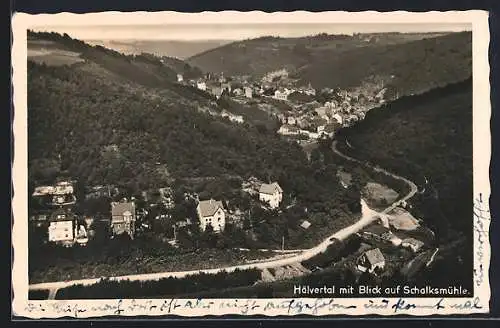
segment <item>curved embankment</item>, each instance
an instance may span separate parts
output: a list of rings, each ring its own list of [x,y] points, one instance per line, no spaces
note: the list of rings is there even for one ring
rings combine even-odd
[[[332,234],[322,242],[313,248],[303,250],[300,254],[281,259],[270,260],[234,266],[209,269],[183,271],[175,272],[164,272],[110,277],[106,278],[111,281],[153,281],[165,278],[173,277],[180,278],[200,273],[215,274],[221,271],[231,272],[236,270],[257,269],[264,269],[275,268],[301,262],[309,259],[324,251],[336,240],[343,240],[362,229],[377,218],[379,213],[369,208],[364,200],[361,200],[362,210],[361,218],[355,223]],[[86,286],[95,284],[99,282],[102,278],[92,278],[76,280],[41,283],[33,284],[29,286],[29,291],[42,290],[50,290],[50,298],[54,298],[57,290],[63,288],[75,285],[82,285]],[[335,152],[346,159],[365,165],[375,170],[404,181],[410,185],[411,189],[407,195],[384,210],[383,214],[390,212],[402,202],[412,197],[417,191],[417,187],[413,182],[382,169],[373,167],[341,153],[336,148],[336,141],[332,146]]]
[[[338,155],[348,160],[365,166],[377,172],[380,172],[392,177],[392,178],[403,181],[410,186],[410,190],[408,194],[391,205],[381,212],[383,214],[387,214],[395,208],[401,205],[401,203],[409,199],[414,196],[418,192],[418,188],[415,183],[401,176],[399,176],[384,169],[377,167],[375,167],[369,164],[361,162],[361,161],[344,154],[339,151],[336,146],[338,141],[334,141],[332,145],[332,150]]]

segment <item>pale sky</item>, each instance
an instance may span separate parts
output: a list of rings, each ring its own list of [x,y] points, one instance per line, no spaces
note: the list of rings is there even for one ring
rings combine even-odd
[[[385,23],[375,24],[362,24],[358,23],[354,24],[344,23],[340,24],[320,23],[277,23],[253,24],[249,23],[239,24],[205,24],[183,24],[113,25],[80,25],[64,26],[60,25],[31,27],[36,31],[43,31],[65,33],[74,38],[85,40],[125,40],[129,39],[144,40],[180,40],[184,41],[207,40],[240,40],[265,36],[298,37],[313,35],[320,33],[337,34],[367,33],[380,32],[453,32],[471,30],[471,24],[463,23],[427,23],[389,24]]]

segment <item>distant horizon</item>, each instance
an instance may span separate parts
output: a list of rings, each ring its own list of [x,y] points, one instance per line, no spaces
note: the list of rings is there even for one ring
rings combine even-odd
[[[346,24],[305,23],[289,24],[277,23],[275,24],[186,24],[126,25],[116,25],[62,26],[32,26],[32,30],[38,32],[48,32],[65,33],[74,38],[82,40],[121,41],[164,41],[197,42],[224,41],[232,42],[265,37],[297,38],[314,36],[319,34],[338,35],[370,34],[377,33],[403,33],[407,34],[418,33],[449,33],[471,31],[471,24],[434,23],[420,24],[411,23],[395,24]]]
[[[109,41],[118,43],[122,42],[137,41],[163,41],[182,42],[191,43],[189,42],[195,43],[206,42],[208,43],[224,41],[225,42],[232,42],[237,41],[239,40],[221,39],[212,39],[208,40],[204,39],[192,39],[188,40],[176,39],[140,39],[136,38],[124,39],[117,39],[101,38],[97,38],[95,39],[81,39],[81,40],[89,42],[90,41]]]
[[[108,38],[97,38],[93,39],[81,39],[87,41],[111,41],[119,43],[119,42],[134,41],[161,41],[184,42],[209,42],[224,41],[231,42],[247,40],[248,39],[173,39],[169,38],[161,39],[129,38],[118,39]],[[348,34],[342,33],[334,34],[324,33],[330,36],[331,35],[347,35],[352,36],[356,34],[392,34],[396,33],[405,34],[449,34],[454,33],[469,32],[466,30],[462,31],[442,31],[420,32],[369,32]],[[297,37],[287,37],[276,35],[264,35],[249,39],[255,39],[268,37],[293,39],[294,38],[301,38],[318,36],[319,34],[323,34],[321,31],[320,33],[308,35]]]

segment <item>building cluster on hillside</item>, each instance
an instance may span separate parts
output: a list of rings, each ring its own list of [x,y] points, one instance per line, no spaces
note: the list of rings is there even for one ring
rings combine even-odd
[[[303,86],[297,87],[293,86],[283,87],[280,86],[274,87],[274,93],[272,96],[273,98],[278,100],[285,101],[289,100],[289,96],[293,94],[299,94],[313,97],[316,96],[316,89],[314,89],[310,84],[307,86]]]
[[[288,73],[286,69],[275,71],[267,74],[260,80],[254,80],[246,76],[233,76],[226,78],[223,73],[216,74],[208,73],[202,77],[186,81],[181,74],[177,74],[177,82],[183,84],[189,85],[198,89],[206,92],[218,99],[224,94],[231,97],[247,99],[251,99],[255,96],[268,96],[275,99],[287,101],[289,94],[297,93],[312,96],[316,96],[316,90],[310,85],[297,87],[294,80],[288,78]]]
[[[36,210],[31,214],[30,219],[36,226],[46,228],[48,242],[60,243],[66,246],[71,246],[75,244],[85,245],[88,241],[87,230],[84,224],[72,210],[77,200],[74,191],[73,181],[62,180],[58,182],[54,185],[38,186],[33,191],[32,196],[33,204]]]
[[[93,224],[97,217],[78,214],[74,211],[77,201],[75,194],[73,181],[61,181],[52,186],[36,186],[32,195],[32,201],[30,221],[36,227],[46,231],[47,241],[69,247],[76,245],[85,246],[90,238],[94,236]],[[117,202],[110,202],[109,216],[99,219],[107,223],[112,237],[123,234],[127,234],[133,239],[137,229],[136,220],[146,211],[139,211],[136,205],[134,196],[130,199],[124,198]],[[115,198],[119,193],[118,187],[110,186],[93,186],[88,189],[83,200],[90,201],[101,198]],[[165,188],[160,188],[158,193],[160,198],[159,202],[166,208],[173,208],[173,202],[171,192]],[[150,201],[151,206],[159,205],[153,201]],[[147,194],[143,197],[147,200]]]
[[[248,99],[252,98],[254,94],[258,89],[254,84],[248,82],[247,80],[241,81],[235,78],[226,78],[223,73],[217,74],[208,73],[197,79],[192,79],[187,81],[179,74],[177,79],[178,83],[189,85],[197,89],[208,93],[217,99],[221,98],[224,95],[235,97],[240,97]]]
[[[190,228],[194,222],[192,218],[177,217],[172,219],[172,210],[176,207],[172,189],[168,187],[141,192],[140,201],[134,197],[122,198],[118,201],[113,201],[112,198],[116,199],[121,196],[114,186],[97,186],[89,188],[87,194],[84,198],[87,201],[100,198],[109,200],[109,214],[91,216],[79,214],[73,211],[76,200],[72,182],[62,181],[53,186],[42,186],[36,187],[32,195],[33,200],[37,205],[32,210],[31,223],[39,229],[45,230],[47,237],[46,242],[54,243],[69,247],[76,245],[85,246],[96,234],[94,223],[101,222],[108,227],[109,238],[127,234],[133,240],[139,232],[152,231],[152,225],[144,218],[148,217],[152,220],[168,220],[174,230],[174,238],[166,241],[175,245],[176,241],[175,231],[181,228]],[[184,201],[195,203],[199,227],[201,231],[206,231],[209,225],[215,234],[224,231],[227,221],[232,219],[228,215],[227,205],[224,200],[216,199],[200,200],[197,194],[184,193]],[[266,184],[260,182],[252,187],[253,191],[264,208],[275,209],[279,207],[283,199],[283,191],[277,182]],[[62,196],[73,201],[60,202],[58,197],[54,202],[54,196]]]
[[[73,205],[76,201],[76,197],[75,197],[72,183],[69,181],[59,181],[53,186],[40,186],[36,187],[33,193],[33,196],[38,197],[44,197],[50,205],[55,206],[64,206]]]
[[[363,229],[357,234],[369,249],[361,254],[356,261],[356,266],[359,271],[371,273],[377,275],[385,270],[388,254],[394,254],[394,249],[407,250],[415,256],[427,250],[425,242],[416,238],[407,236],[405,229],[396,222],[392,222],[387,216],[381,215],[376,222],[368,226]],[[404,209],[398,208],[398,215],[400,218],[403,213]],[[407,219],[412,218],[410,213],[405,212]]]
[[[252,80],[246,76],[232,76],[228,78],[224,77],[223,73],[217,74],[207,74],[202,78],[186,82],[201,90],[207,92],[218,99],[224,94],[241,103],[257,97],[260,103],[266,103],[267,99],[271,99],[282,102],[291,107],[289,111],[274,113],[283,125],[277,132],[283,135],[290,136],[298,136],[309,139],[316,139],[327,136],[332,136],[339,128],[349,126],[365,118],[366,112],[370,109],[384,102],[386,90],[380,82],[364,82],[362,86],[348,90],[325,88],[317,91],[310,83],[299,86],[296,80],[291,79],[286,68],[266,73],[260,80]],[[227,113],[224,115],[235,121],[239,121]]]
[[[266,73],[260,80],[245,76],[235,76],[225,77],[223,73],[216,74],[208,73],[199,79],[186,81],[179,74],[177,82],[189,85],[210,94],[218,99],[225,95],[240,103],[246,103],[256,98],[260,107],[267,103],[274,106],[271,100],[283,102],[291,110],[268,111],[273,115],[277,117],[282,124],[277,132],[282,135],[294,138],[299,142],[303,140],[314,140],[326,137],[332,137],[338,129],[352,125],[365,118],[366,112],[384,102],[387,90],[384,86],[382,79],[373,79],[373,81],[363,82],[361,86],[347,90],[326,88],[316,90],[310,83],[306,85],[298,85],[297,80],[290,78],[288,70],[284,68]],[[221,116],[229,118],[233,122],[242,123],[243,117],[224,111]],[[221,115],[215,111],[213,115]]]
[[[228,217],[228,212],[221,200],[210,199],[198,201],[196,210],[201,230],[205,231],[209,225],[211,227],[213,232],[218,233],[224,231]],[[251,194],[258,194],[259,200],[262,204],[264,206],[270,209],[277,209],[283,201],[283,191],[279,184],[275,182],[269,184],[256,182],[256,183],[251,185],[248,191]]]
[[[276,114],[282,125],[278,131],[279,134],[290,136],[304,136],[310,139],[315,139],[327,136],[331,136],[339,129],[343,127],[348,127],[365,118],[367,111],[383,102],[383,92],[378,92],[375,96],[371,97],[365,96],[357,90],[353,93],[343,90],[324,89],[320,91],[321,95],[328,100],[322,103],[315,98],[311,98],[304,100],[290,100],[288,96],[296,91],[286,88],[276,94],[274,98],[281,100],[287,100],[291,110]]]

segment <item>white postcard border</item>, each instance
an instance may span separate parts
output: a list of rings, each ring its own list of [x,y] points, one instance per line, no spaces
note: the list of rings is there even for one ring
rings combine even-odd
[[[13,213],[12,241],[13,246],[12,287],[13,292],[12,313],[17,316],[31,318],[53,318],[72,317],[87,318],[105,316],[153,316],[164,315],[197,316],[230,314],[275,316],[280,315],[349,315],[356,316],[372,314],[387,315],[401,314],[422,316],[435,315],[484,313],[489,311],[490,290],[488,273],[490,256],[488,203],[490,194],[489,169],[491,141],[489,128],[491,111],[490,98],[488,49],[489,41],[488,12],[475,10],[463,11],[413,13],[400,11],[384,13],[374,12],[331,12],[313,13],[304,11],[271,13],[257,12],[237,12],[233,11],[192,13],[160,12],[152,13],[142,12],[128,13],[114,12],[79,14],[64,13],[31,15],[17,12],[12,18],[13,40],[12,54],[14,113],[13,131],[14,135],[14,152],[13,175],[14,194],[12,203]],[[204,23],[305,23],[309,22],[362,23],[471,23],[473,36],[473,117],[474,203],[478,211],[483,211],[481,216],[474,217],[474,296],[469,298],[386,298],[388,304],[383,305],[380,298],[349,298],[321,299],[305,298],[283,299],[259,299],[145,300],[80,300],[58,301],[28,301],[28,297],[27,197],[27,40],[26,30],[35,26],[76,25],[122,25],[131,21],[138,24],[179,23],[199,24]]]

